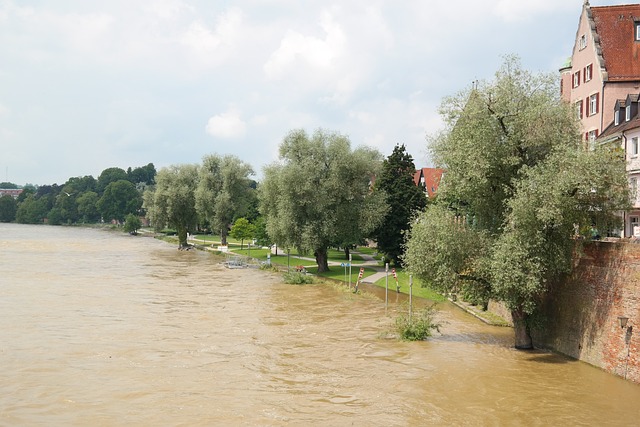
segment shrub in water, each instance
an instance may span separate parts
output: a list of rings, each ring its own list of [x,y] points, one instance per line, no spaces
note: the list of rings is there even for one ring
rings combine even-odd
[[[290,284],[309,284],[313,283],[313,277],[300,272],[287,272],[283,275],[285,283]]]
[[[424,340],[432,335],[432,330],[435,329],[439,331],[439,324],[434,323],[433,318],[435,311],[434,304],[415,314],[410,319],[408,314],[402,314],[396,318],[396,329],[401,339],[405,341],[411,341]]]

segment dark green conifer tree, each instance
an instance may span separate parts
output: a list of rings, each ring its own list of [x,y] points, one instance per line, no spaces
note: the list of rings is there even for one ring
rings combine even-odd
[[[397,265],[403,252],[403,245],[405,237],[405,231],[410,228],[410,222],[416,212],[424,209],[427,203],[427,199],[423,188],[414,184],[414,175],[416,171],[412,156],[407,152],[404,144],[396,145],[392,153],[383,163],[382,173],[376,179],[374,190],[386,193],[389,210],[380,227],[371,235],[377,242],[379,252],[383,253],[386,259]]]

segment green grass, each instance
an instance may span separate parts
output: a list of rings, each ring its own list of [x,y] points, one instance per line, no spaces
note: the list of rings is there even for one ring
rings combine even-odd
[[[434,301],[445,301],[445,296],[437,292],[428,287],[423,287],[420,279],[413,277],[412,295]],[[400,287],[400,292],[408,294],[410,286],[410,279],[409,274],[404,271],[400,268],[396,268],[396,272],[398,277],[398,283]],[[389,290],[396,291],[396,283],[390,267],[388,276]],[[382,278],[375,283],[375,286],[386,287],[386,278]]]

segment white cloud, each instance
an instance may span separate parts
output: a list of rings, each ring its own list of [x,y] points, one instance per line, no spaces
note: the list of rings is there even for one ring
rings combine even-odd
[[[328,12],[323,12],[319,25],[325,33],[325,39],[311,36],[306,36],[294,30],[289,30],[281,41],[278,49],[272,53],[269,59],[264,66],[264,71],[269,79],[279,79],[287,77],[290,72],[294,71],[300,64],[309,66],[316,71],[330,71],[339,56],[343,53],[345,38],[343,31]]]
[[[232,139],[239,138],[245,135],[246,131],[246,124],[241,118],[239,112],[231,110],[211,117],[208,121],[206,127],[206,132],[211,136],[224,139]]]
[[[507,22],[517,22],[535,19],[535,15],[556,11],[560,9],[569,10],[577,10],[575,2],[560,2],[556,0],[541,0],[533,1],[511,0],[498,0],[493,8],[493,12]]]

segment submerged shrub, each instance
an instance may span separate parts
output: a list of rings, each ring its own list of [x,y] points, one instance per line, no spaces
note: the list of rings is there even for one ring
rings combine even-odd
[[[424,340],[432,335],[432,330],[434,329],[438,331],[440,325],[434,322],[433,318],[435,314],[435,304],[433,304],[414,314],[410,319],[408,313],[402,314],[397,317],[395,322],[396,330],[400,338],[404,341],[413,341]]]
[[[313,277],[300,272],[295,272],[287,272],[283,275],[285,283],[290,284],[311,284],[314,282]]]

